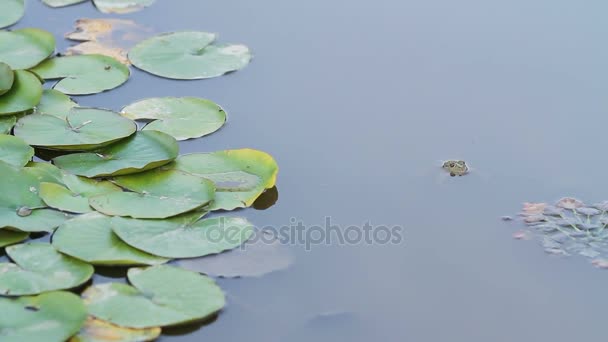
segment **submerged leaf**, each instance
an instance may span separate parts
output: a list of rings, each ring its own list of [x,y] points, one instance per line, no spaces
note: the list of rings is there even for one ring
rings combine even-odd
[[[17,167],[21,167],[26,165],[30,161],[34,155],[34,149],[21,139],[17,137],[9,135],[0,135],[0,160]]]
[[[79,333],[70,339],[68,342],[134,342],[151,341],[156,339],[160,336],[161,330],[159,327],[145,328],[126,328],[90,316],[87,320]]]
[[[24,0],[3,0],[0,4],[0,28],[8,27],[14,24],[20,20],[23,16],[25,11],[25,5]]]
[[[77,153],[58,157],[53,159],[55,165],[74,174],[90,177],[125,175],[156,168],[172,161],[177,157],[179,146],[174,138],[161,132],[151,131],[136,132],[130,137],[92,153]]]
[[[100,55],[81,55],[77,56],[72,56],[58,57],[47,60],[31,70],[46,80],[61,79],[53,88],[69,95],[79,95],[94,94],[115,88],[126,82],[130,74],[128,67],[111,57]]]
[[[85,307],[80,297],[68,292],[51,292],[32,297],[21,297],[16,299],[0,298],[0,330],[3,342],[37,342],[64,341],[77,332],[85,321],[87,316]]]
[[[155,256],[129,246],[115,235],[111,228],[111,218],[99,213],[90,213],[78,217],[66,222],[56,230],[53,236],[53,246],[62,253],[66,254],[95,265],[126,265],[130,266],[139,265],[152,265],[166,263],[168,259]]]
[[[225,299],[222,291],[211,278],[193,272],[170,266],[161,265],[147,268],[133,268],[128,271],[128,279],[132,286],[119,283],[108,283],[91,286],[83,292],[82,296],[89,313],[96,317],[124,327],[143,328],[184,324],[205,319],[222,309],[225,304]]]
[[[33,242],[7,247],[6,252],[15,263],[0,263],[0,293],[6,296],[17,296],[28,295],[57,290],[74,288],[86,282],[93,275],[93,266],[58,252],[48,243]]]
[[[0,31],[0,61],[6,63],[13,69],[27,69],[35,66],[50,56],[55,51],[55,39],[51,33],[43,30],[32,28],[25,28],[12,31]]]
[[[156,0],[93,0],[96,7],[103,13],[109,13],[124,14],[133,12],[138,11],[153,4]]]
[[[183,31],[163,34],[150,38],[139,43],[130,51],[128,56],[132,64],[138,68],[155,75],[167,78],[178,79],[200,79],[216,77],[232,71],[238,70],[246,66],[250,61],[252,56],[248,48],[243,45],[212,45],[217,36],[213,33],[194,31]]]
[[[42,94],[42,86],[39,79],[35,75],[28,71],[24,70],[16,70],[14,73],[15,78],[11,90],[0,97],[0,116],[17,114],[34,108],[40,101]]]

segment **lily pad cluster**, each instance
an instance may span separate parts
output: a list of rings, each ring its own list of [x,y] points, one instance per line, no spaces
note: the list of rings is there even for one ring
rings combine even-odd
[[[561,199],[554,204],[542,203],[524,203],[521,215],[527,229],[515,233],[514,237],[518,239],[524,239],[532,237],[539,241],[546,252],[550,254],[567,256],[574,255],[579,255],[590,259],[595,266],[608,269],[608,201],[588,205],[575,198],[566,197]]]
[[[192,97],[166,97],[145,99],[126,106],[120,112],[80,106],[70,95],[86,95],[114,89],[128,80],[130,68],[108,55],[55,56],[55,39],[50,33],[35,28],[0,32],[0,208],[0,245],[9,259],[0,266],[0,341],[146,341],[158,338],[161,328],[205,320],[219,312],[225,304],[224,294],[212,278],[202,274],[236,276],[247,273],[247,266],[221,272],[221,255],[242,245],[256,234],[251,223],[244,218],[218,213],[253,206],[255,200],[275,186],[278,168],[274,159],[266,153],[251,148],[180,155],[178,141],[203,137],[219,130],[227,120],[226,110],[210,100]],[[142,42],[143,48],[134,49],[140,68],[154,70],[167,70],[168,63],[181,66],[175,78],[197,78],[217,76],[243,67],[250,57],[241,47],[214,45],[215,34],[189,33]],[[129,284],[119,283],[90,284],[95,267],[131,267],[127,274]],[[208,272],[187,270],[176,266],[178,259],[214,257]],[[93,0],[98,7],[128,3],[149,4],[153,1],[127,1]],[[158,60],[158,43],[171,45],[176,52]],[[68,5],[79,1],[45,0],[50,6]],[[5,20],[7,4],[0,4],[0,18]],[[44,81],[54,81],[52,88],[43,90]],[[83,290],[80,297],[66,290]],[[17,8],[24,1],[8,1]],[[276,268],[284,268],[287,263],[279,263]],[[258,259],[267,252],[257,251]],[[187,68],[196,75],[190,77]]]

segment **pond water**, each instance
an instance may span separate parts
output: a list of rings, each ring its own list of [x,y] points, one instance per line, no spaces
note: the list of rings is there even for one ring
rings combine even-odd
[[[500,217],[518,212],[523,201],[552,201],[568,194],[590,202],[608,199],[604,189],[608,158],[604,157],[603,139],[608,125],[606,86],[608,59],[606,1],[527,1],[435,0],[319,1],[158,0],[155,5],[138,13],[123,15],[159,32],[189,29],[219,32],[221,41],[247,44],[256,53],[253,63],[243,70],[217,79],[190,82],[161,79],[133,69],[133,77],[121,89],[94,96],[76,98],[80,104],[118,109],[138,99],[157,96],[198,96],[211,99],[228,109],[228,125],[212,136],[182,144],[182,153],[248,147],[270,152],[279,162],[278,203],[266,211],[246,210],[241,213],[259,226],[281,227],[300,220],[305,226],[322,225],[328,217],[343,230],[352,225],[401,226],[403,240],[397,244],[316,244],[307,250],[304,244],[294,244],[295,263],[288,269],[259,278],[219,279],[230,303],[213,323],[168,332],[159,341],[368,341],[374,339],[389,341],[598,341],[604,338],[607,272],[593,268],[586,259],[547,256],[534,241],[515,241],[511,236],[520,224],[501,222]],[[74,19],[105,17],[88,3],[54,11],[30,0],[26,16],[16,27],[42,27],[60,36],[71,30]],[[443,177],[440,159],[463,158],[475,169],[465,177]],[[60,50],[70,43],[59,40]]]

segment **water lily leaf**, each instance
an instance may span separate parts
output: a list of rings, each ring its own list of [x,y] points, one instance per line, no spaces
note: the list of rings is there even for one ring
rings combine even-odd
[[[64,186],[54,183],[48,183],[44,182],[40,184],[40,196],[46,204],[50,207],[68,212],[77,213],[86,213],[94,210],[89,206],[87,197],[74,193]]]
[[[0,319],[0,328],[3,342],[37,342],[64,341],[79,331],[87,316],[85,306],[79,297],[69,292],[58,291],[46,293],[32,297],[22,297],[14,299],[6,298],[0,298]]]
[[[215,210],[221,209],[230,210],[241,207],[249,207],[266,189],[271,188],[275,185],[278,171],[278,166],[271,156],[263,152],[250,149],[240,149],[238,150],[229,150],[210,153],[196,153],[178,157],[173,164],[167,165],[166,168],[171,168],[209,179],[216,184],[216,194],[214,202],[210,209]]]
[[[181,259],[177,261],[177,266],[193,271],[206,274],[210,276],[214,276],[230,278],[239,277],[258,277],[276,271],[282,270],[287,268],[294,262],[294,257],[287,247],[281,244],[279,240],[270,236],[266,236],[260,232],[256,232],[254,237],[240,247],[220,254],[210,255],[198,258],[188,259]]]
[[[119,283],[109,283],[92,286],[85,290],[82,295],[88,311],[91,315],[118,325],[126,327],[141,328],[178,325],[206,319],[222,309],[225,304],[225,298],[222,291],[211,278],[179,268],[163,265],[146,268],[133,268],[128,271],[128,278],[132,286]]]
[[[78,55],[52,58],[42,63],[33,69],[34,72],[46,80],[55,79],[61,79],[54,87],[54,89],[70,95],[80,95],[93,94],[112,89],[118,87],[128,80],[130,73],[129,68],[118,61],[110,57],[101,55]]]
[[[1,161],[0,162],[0,189],[4,190],[0,192],[0,228],[8,227],[28,232],[43,231],[47,232],[51,231],[65,221],[70,216],[63,213],[48,209],[44,209],[46,206],[42,200],[38,196],[39,182],[37,178],[28,173],[24,172],[20,169]]]
[[[241,245],[253,235],[254,231],[253,225],[243,218],[221,217],[197,220],[187,216],[166,220],[142,220],[117,217],[112,218],[112,228],[119,237],[129,245],[152,254],[170,258],[191,258],[220,253],[224,251],[232,249]]]
[[[51,115],[34,114],[23,117],[17,123],[14,129],[14,134],[26,141],[30,145],[59,150],[89,150],[99,148],[134,134],[137,128],[134,122],[108,110],[76,107],[71,110],[64,120]]]
[[[123,14],[138,11],[153,4],[156,0],[93,0],[96,7],[103,13],[110,13]]]
[[[6,63],[13,69],[27,69],[35,66],[50,56],[55,51],[55,39],[51,33],[43,30],[32,28],[25,28],[12,31],[0,31],[0,61]]]
[[[53,164],[74,174],[88,177],[113,176],[130,174],[156,168],[170,162],[176,158],[178,154],[179,146],[174,138],[161,132],[151,131],[143,131],[135,134],[128,138],[92,153],[77,153],[58,157],[53,159]]]
[[[29,237],[29,233],[23,232],[12,231],[4,229],[0,229],[0,247],[4,247],[10,245],[23,241]]]
[[[17,296],[28,295],[57,290],[74,288],[86,282],[93,274],[93,267],[86,263],[57,252],[54,247],[47,243],[32,242],[6,247],[6,253],[16,263],[0,263],[0,293],[7,296]]]
[[[122,115],[133,120],[154,120],[145,126],[144,130],[154,130],[166,133],[174,137],[178,140],[183,140],[201,137],[217,131],[226,122],[226,113],[220,106],[209,100],[191,97],[176,98],[174,97],[167,97],[163,98],[152,98],[139,101],[128,106],[122,109]]]
[[[64,120],[67,116],[71,109],[77,106],[77,103],[73,101],[70,97],[56,90],[52,89],[45,89],[42,94],[42,96],[39,103],[36,107],[34,113],[39,114],[44,114],[51,115],[55,116]]]
[[[116,192],[94,196],[89,199],[89,204],[96,210],[109,216],[129,216],[135,218],[165,218],[175,216],[204,206],[214,199],[214,184],[210,181],[175,170],[164,171],[157,169],[137,174],[117,177],[113,179],[115,183],[130,191],[126,192]]]
[[[66,254],[95,265],[153,265],[165,263],[168,259],[149,254],[128,245],[119,238],[111,229],[111,218],[96,212],[79,216],[66,222],[56,230],[53,236],[53,246],[62,253]]]
[[[63,175],[62,170],[50,163],[40,162],[30,162],[22,169],[24,173],[26,173],[36,178],[40,182],[47,182],[59,184],[64,185],[63,179]]]
[[[24,0],[3,0],[0,4],[0,28],[8,27],[14,24],[20,20],[23,16],[25,11],[25,5]]]
[[[2,95],[8,92],[12,87],[14,79],[14,73],[13,71],[8,64],[1,62],[0,63],[0,95]]]
[[[55,7],[53,8],[59,7],[63,7],[72,5],[84,2],[89,0],[42,0],[42,2],[50,7]]]
[[[14,73],[15,78],[11,90],[0,97],[0,116],[10,115],[27,111],[35,107],[40,101],[42,94],[42,86],[39,79],[33,74],[24,70],[16,70]]]
[[[19,167],[24,166],[31,160],[34,155],[34,149],[21,139],[10,135],[0,135],[0,160],[12,165]]]
[[[133,65],[142,70],[161,77],[176,79],[200,79],[216,77],[232,71],[238,70],[246,66],[250,61],[252,57],[248,48],[243,45],[211,45],[216,38],[215,34],[206,32],[194,31],[185,31],[162,34],[145,40],[136,45],[129,53],[128,57]]]
[[[16,116],[0,116],[0,134],[9,134],[12,130],[13,126],[16,124],[17,120]]]
[[[68,342],[132,342],[151,341],[156,339],[160,336],[161,330],[159,327],[147,328],[125,328],[93,317],[89,317],[78,334],[71,338]]]

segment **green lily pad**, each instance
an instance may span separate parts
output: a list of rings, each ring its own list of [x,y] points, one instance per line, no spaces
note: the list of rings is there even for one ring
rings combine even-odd
[[[97,180],[85,178],[62,172],[59,181],[41,182],[40,187],[40,196],[49,207],[72,213],[87,213],[93,211],[89,204],[88,197],[113,192],[121,192],[121,188],[108,181]]]
[[[48,209],[38,195],[39,189],[39,182],[37,178],[21,169],[0,161],[0,190],[0,228],[12,228],[28,232],[49,232],[67,220],[70,216],[63,213]]]
[[[92,177],[126,175],[156,168],[170,162],[176,158],[178,154],[179,146],[174,138],[162,132],[150,131],[141,131],[128,138],[92,153],[77,153],[54,158],[53,163],[59,167],[77,175]]]
[[[163,265],[146,268],[133,268],[128,271],[128,278],[132,286],[119,283],[109,283],[92,286],[83,292],[82,296],[89,313],[96,317],[124,327],[141,328],[178,325],[206,319],[222,309],[225,304],[225,297],[222,291],[211,278],[179,268]]]
[[[42,0],[42,2],[50,7],[54,7],[55,8],[59,7],[63,7],[72,5],[84,2],[89,0]]]
[[[0,61],[7,63],[13,70],[31,68],[37,65],[50,56],[55,51],[55,39],[51,33],[46,31],[34,28],[25,28],[12,31],[0,31]]]
[[[39,102],[42,95],[42,86],[39,79],[35,75],[28,71],[22,70],[16,70],[14,73],[15,78],[11,90],[0,97],[0,116],[16,114],[33,109]]]
[[[132,342],[151,341],[156,339],[160,336],[161,330],[159,327],[147,328],[125,328],[93,317],[89,317],[78,334],[72,337],[68,342]]]
[[[184,140],[201,137],[213,133],[223,126],[226,120],[226,113],[220,106],[209,100],[191,97],[176,98],[174,97],[166,97],[164,98],[151,98],[136,102],[122,109],[122,115],[133,120],[154,120],[145,126],[143,130],[154,130],[166,133],[174,137],[178,140]]]
[[[0,329],[3,342],[37,342],[64,341],[79,331],[80,327],[84,324],[87,316],[86,309],[81,298],[69,292],[60,291],[47,293],[31,297],[22,297],[14,299],[6,298],[0,298],[0,319]]]
[[[246,66],[250,61],[252,56],[248,48],[243,45],[211,45],[216,38],[215,34],[197,31],[183,31],[163,34],[144,40],[131,49],[128,56],[133,65],[142,70],[161,77],[176,79],[200,79],[216,77],[232,71],[238,70]]]
[[[23,232],[12,231],[4,229],[0,229],[0,247],[4,247],[10,245],[23,241],[29,237],[29,233]]]
[[[24,172],[36,178],[40,182],[47,182],[65,185],[63,181],[63,174],[62,170],[50,163],[40,162],[35,162],[31,161],[23,169]]]
[[[137,265],[153,265],[165,263],[168,259],[149,254],[128,245],[120,239],[111,229],[111,218],[96,212],[85,214],[66,222],[56,230],[53,236],[53,246],[62,253],[66,254],[95,265],[126,265],[130,266]]]
[[[12,87],[14,79],[14,73],[13,71],[8,64],[1,62],[0,63],[0,95],[2,95],[8,92]]]
[[[128,80],[130,73],[129,69],[118,61],[108,56],[98,55],[93,54],[91,55],[82,55],[59,57],[50,59],[42,63],[33,69],[34,72],[46,80],[55,79],[61,79],[54,87],[54,89],[66,94],[73,95],[79,95],[94,94],[115,88],[121,85]]]
[[[74,288],[86,282],[93,274],[93,267],[86,263],[57,252],[54,247],[47,243],[32,242],[6,247],[6,253],[16,263],[0,263],[0,293],[7,296],[17,296],[37,294],[50,291]]]
[[[91,197],[88,203],[96,210],[109,216],[129,216],[135,218],[165,218],[175,216],[201,207],[212,201],[214,196],[214,187],[211,181],[175,170],[164,171],[156,169],[137,174],[117,177],[113,179],[115,183],[130,191],[109,193]]]
[[[0,135],[0,160],[12,165],[19,167],[24,166],[31,160],[34,155],[34,149],[21,139],[17,137],[9,135]]]
[[[0,116],[0,134],[10,134],[11,131],[15,124],[16,124],[17,120],[16,116]]]
[[[171,258],[191,258],[220,253],[240,246],[254,234],[254,227],[244,218],[220,217],[200,220],[187,216],[164,220],[142,220],[119,217],[112,217],[112,230],[126,243],[136,248],[155,255]]]
[[[249,207],[266,189],[271,188],[275,185],[278,171],[278,166],[271,156],[263,152],[250,149],[240,149],[238,150],[229,150],[210,153],[199,153],[184,155],[177,158],[174,163],[166,166],[167,169],[177,169],[191,174],[209,179],[215,183],[216,189],[216,194],[214,202],[209,210],[216,210],[220,209],[231,210],[241,207]]]
[[[93,0],[96,7],[103,13],[110,13],[123,14],[138,11],[153,4],[156,0]]]
[[[25,5],[24,0],[3,0],[0,4],[0,28],[8,27],[14,24],[20,20],[23,16],[25,11]]]
[[[42,96],[39,103],[36,107],[34,113],[37,114],[45,114],[52,115],[65,120],[70,111],[77,105],[70,97],[56,90],[52,89],[45,89],[42,94]]]
[[[96,149],[132,135],[137,129],[134,122],[108,110],[76,107],[71,110],[65,120],[51,115],[34,114],[23,117],[17,123],[14,129],[14,134],[26,141],[30,145],[59,150],[87,150]]]

